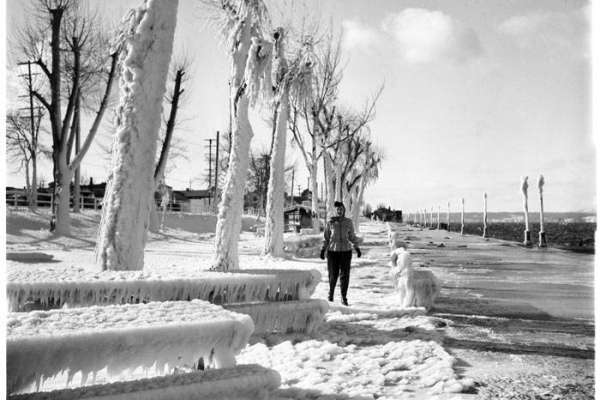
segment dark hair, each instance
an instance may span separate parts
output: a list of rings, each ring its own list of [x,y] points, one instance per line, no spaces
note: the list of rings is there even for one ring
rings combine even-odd
[[[334,207],[343,207],[345,210],[345,208],[344,204],[340,201],[335,201],[334,203]]]

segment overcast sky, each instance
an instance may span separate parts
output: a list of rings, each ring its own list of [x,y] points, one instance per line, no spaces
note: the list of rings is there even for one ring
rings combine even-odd
[[[464,197],[467,211],[481,210],[483,191],[488,192],[488,210],[493,211],[515,211],[521,208],[520,176],[530,176],[530,197],[537,198],[536,179],[541,172],[545,177],[545,209],[552,211],[595,210],[595,154],[591,135],[590,102],[590,60],[589,33],[591,13],[588,2],[559,0],[481,0],[459,1],[341,0],[307,1],[279,2],[273,9],[274,19],[281,15],[293,19],[305,14],[320,15],[322,23],[332,22],[335,30],[343,28],[345,71],[340,94],[341,103],[358,109],[383,81],[386,87],[378,102],[376,118],[371,125],[372,138],[386,153],[379,180],[367,189],[365,200],[373,205],[383,203],[408,211],[450,203],[458,211],[459,198]],[[182,128],[176,132],[187,148],[189,161],[179,160],[167,176],[167,183],[177,189],[203,186],[201,177],[206,167],[204,140],[227,127],[228,114],[227,101],[229,61],[215,30],[208,26],[195,0],[180,0],[175,49],[177,54],[188,53],[194,60],[191,83],[188,88]],[[107,163],[99,146],[94,145],[83,164],[83,174],[98,180],[106,179]],[[9,0],[7,5],[8,37],[27,18],[22,1]],[[97,1],[106,19],[119,19],[136,1]],[[253,117],[256,147],[267,146],[270,131],[257,114]],[[24,186],[24,178],[8,167],[7,185]],[[302,158],[292,153],[302,174],[297,183],[307,186]],[[106,123],[99,142],[110,143],[111,127]],[[49,164],[43,172],[46,182],[52,179]],[[15,87],[8,81],[8,104]],[[536,201],[529,208],[538,210]]]

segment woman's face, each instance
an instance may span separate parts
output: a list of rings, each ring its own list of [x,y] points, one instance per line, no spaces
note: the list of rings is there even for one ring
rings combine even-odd
[[[337,208],[336,206],[336,211],[338,216],[344,216],[345,212],[345,208],[342,206],[338,206]]]

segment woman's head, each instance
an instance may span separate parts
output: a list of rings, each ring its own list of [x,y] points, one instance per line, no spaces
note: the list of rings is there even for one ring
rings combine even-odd
[[[337,202],[334,202],[334,208],[335,206],[337,216],[341,216],[340,217],[345,215],[345,207],[343,203],[339,201],[335,201]]]

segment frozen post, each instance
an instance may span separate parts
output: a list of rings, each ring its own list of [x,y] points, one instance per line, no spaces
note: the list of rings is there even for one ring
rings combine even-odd
[[[521,190],[523,198],[523,207],[525,219],[525,223],[524,240],[523,244],[526,246],[531,246],[531,237],[529,228],[528,209],[528,177],[526,176],[521,178]]]
[[[448,200],[447,207],[447,231],[450,231],[450,203]]]
[[[101,270],[142,270],[144,263],[144,251],[149,221],[150,209],[153,205],[154,169],[157,139],[161,123],[163,97],[166,89],[166,82],[173,44],[178,2],[166,0],[149,0],[132,12],[129,21],[130,25],[125,42],[126,49],[121,57],[120,100],[117,108],[116,129],[113,145],[111,171],[103,204],[96,251],[96,260]]]
[[[483,233],[482,237],[485,238],[487,237],[487,194],[485,191],[483,194],[484,205],[483,206]]]
[[[543,197],[543,188],[545,181],[543,175],[540,175],[538,179],[538,186],[540,198],[540,223],[539,240],[539,244],[538,242],[539,247],[547,247],[546,234],[544,230],[544,220]]]
[[[432,206],[430,210],[430,227],[432,228],[434,227],[433,216],[434,211],[434,207]]]
[[[464,203],[465,205],[464,198],[461,198],[461,206],[462,204],[461,213],[461,230],[460,232],[461,236],[464,235],[464,212],[465,208]]]
[[[437,230],[441,229],[440,228],[440,211],[441,207],[439,206],[438,205],[437,218]]]

